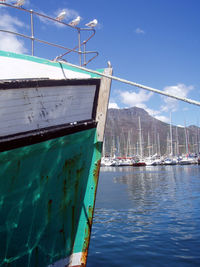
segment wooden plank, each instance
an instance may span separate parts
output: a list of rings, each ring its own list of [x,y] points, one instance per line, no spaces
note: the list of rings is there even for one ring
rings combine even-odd
[[[103,142],[104,136],[105,124],[106,122],[107,112],[109,101],[110,92],[111,84],[111,79],[110,79],[103,77],[102,76],[101,82],[99,94],[97,110],[96,117],[96,121],[98,122],[97,129],[97,133],[98,141],[99,141]],[[104,74],[111,75],[112,75],[112,68],[108,68],[104,70]]]

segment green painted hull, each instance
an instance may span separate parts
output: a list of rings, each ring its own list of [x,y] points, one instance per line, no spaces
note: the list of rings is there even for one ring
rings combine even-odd
[[[94,204],[99,172],[102,143],[97,141],[96,132],[96,128],[82,131],[76,133],[35,144],[3,152],[0,153],[0,266],[25,266],[34,267],[38,266],[45,267],[61,259],[67,258],[74,253],[82,253],[82,257],[86,257],[88,248],[89,242]],[[81,262],[87,262],[83,258]]]

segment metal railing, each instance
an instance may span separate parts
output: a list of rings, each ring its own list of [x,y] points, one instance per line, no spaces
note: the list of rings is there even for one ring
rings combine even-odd
[[[65,50],[65,52],[54,59],[56,61],[60,60],[64,60],[66,59],[62,58],[70,53],[74,53],[77,54],[79,58],[79,62],[80,66],[85,66],[100,54],[96,51],[86,51],[86,45],[90,39],[94,36],[96,32],[95,29],[91,28],[80,28],[76,26],[72,26],[64,22],[40,13],[20,7],[8,4],[4,2],[0,2],[0,5],[2,5],[22,11],[30,14],[31,34],[32,35],[27,35],[20,33],[12,31],[1,29],[0,28],[0,32],[2,32],[22,37],[31,40],[31,53],[33,57],[35,54],[35,42],[43,43],[44,44],[55,47]],[[34,16],[36,16],[41,17],[54,22],[59,23],[65,26],[72,28],[77,31],[78,37],[78,43],[75,47],[71,48],[61,45],[43,40],[40,39],[35,37],[34,26]],[[81,42],[81,33],[85,31],[87,31],[91,32],[90,36],[85,40]],[[92,55],[94,56],[90,57],[87,61],[87,55]]]

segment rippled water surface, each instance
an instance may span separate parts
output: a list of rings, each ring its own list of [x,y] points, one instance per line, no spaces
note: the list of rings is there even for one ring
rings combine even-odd
[[[139,167],[141,168],[127,167],[108,167],[101,168],[91,239],[87,267],[100,266],[190,266],[200,266],[200,166],[194,166]]]

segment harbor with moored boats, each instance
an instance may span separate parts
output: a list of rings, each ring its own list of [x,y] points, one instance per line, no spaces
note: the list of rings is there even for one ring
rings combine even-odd
[[[200,128],[194,125],[190,126],[177,126],[172,124],[172,116],[170,112],[170,123],[164,123],[152,117],[144,110],[140,108],[135,107],[128,109],[109,109],[108,114],[103,151],[103,157],[101,163],[102,166],[135,166],[133,167],[144,166],[171,165],[181,165],[200,164]]]
[[[187,155],[189,156],[185,156],[169,157],[163,157],[165,156],[157,157],[157,156],[149,158],[145,158],[142,160],[137,157],[127,157],[129,158],[123,157],[113,157],[115,158],[109,157],[103,157],[101,161],[101,166],[113,166],[115,167],[120,166],[118,167],[125,166],[131,166],[135,167],[148,166],[168,165],[183,165],[200,164],[200,158],[196,155]]]

